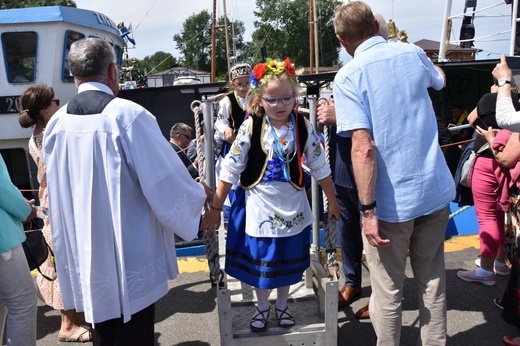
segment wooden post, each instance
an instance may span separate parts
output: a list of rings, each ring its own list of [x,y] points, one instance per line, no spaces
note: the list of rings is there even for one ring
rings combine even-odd
[[[216,1],[218,0],[213,0],[213,11],[212,15],[211,36],[211,82],[215,82],[216,70],[215,62],[216,58],[216,41],[215,37],[216,23]]]

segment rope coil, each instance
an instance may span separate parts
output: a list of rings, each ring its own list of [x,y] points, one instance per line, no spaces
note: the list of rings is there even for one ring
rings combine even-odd
[[[215,287],[218,281],[219,288],[224,286],[224,274],[220,267],[219,258],[219,254],[218,239],[215,231],[211,232],[205,232],[203,238],[204,245],[210,271],[209,275],[212,287]],[[206,183],[205,169],[206,165],[206,157],[205,157],[202,143],[204,139],[202,131],[203,113],[200,101],[195,101],[191,103],[191,108],[194,113],[194,120],[197,143],[197,151],[199,175],[200,182]],[[206,213],[210,207],[205,204],[203,213]],[[209,136],[207,140],[211,140],[211,136]]]

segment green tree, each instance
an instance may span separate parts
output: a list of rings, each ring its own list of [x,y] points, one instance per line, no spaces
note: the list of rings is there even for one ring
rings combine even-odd
[[[211,33],[212,19],[210,14],[206,9],[197,14],[194,14],[185,20],[181,33],[174,35],[173,39],[176,43],[176,48],[181,52],[182,58],[181,60],[184,67],[203,71],[211,71]],[[215,56],[215,63],[217,79],[227,79],[227,62],[226,43],[224,25],[225,22],[224,17],[219,17],[216,24],[217,28],[215,35],[215,43],[216,47]],[[245,30],[243,22],[227,20],[230,57],[237,61],[244,61],[245,57],[245,44],[243,38]],[[236,47],[236,52],[232,49]]]
[[[290,57],[296,66],[309,66],[309,2],[305,0],[256,0],[257,11],[254,12],[259,20],[254,23],[256,28],[252,35],[253,41],[247,45],[248,53],[258,62],[261,58],[260,48],[266,46],[269,58],[281,58]],[[318,0],[317,5],[320,66],[332,66],[338,64],[340,44],[335,36],[333,25],[334,10],[342,3],[337,0]]]
[[[176,43],[176,48],[181,52],[183,64],[184,67],[206,71],[210,71],[211,47],[211,16],[207,10],[203,10],[198,14],[194,14],[186,19],[183,24],[183,28],[180,34],[174,34],[173,39]]]
[[[75,1],[71,0],[0,0],[1,7],[2,9],[11,8],[25,8],[30,7],[51,6],[60,6],[77,7]]]
[[[142,68],[146,69],[147,73],[154,73],[163,71],[171,68],[179,64],[176,58],[172,56],[172,54],[162,51],[158,51],[152,55],[144,57],[142,61]]]

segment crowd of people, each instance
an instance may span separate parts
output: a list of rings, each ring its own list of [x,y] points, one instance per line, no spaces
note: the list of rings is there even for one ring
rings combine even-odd
[[[4,162],[0,159],[0,219],[5,230],[0,236],[0,325],[5,325],[7,345],[36,345],[36,297],[61,313],[60,342],[92,342],[96,345],[154,345],[155,302],[168,292],[168,281],[178,276],[174,237],[190,240],[219,227],[226,199],[230,205],[226,243],[226,273],[255,288],[257,304],[251,316],[250,327],[253,332],[266,332],[270,313],[269,291],[276,289],[275,313],[278,326],[288,329],[298,323],[287,306],[290,286],[300,281],[310,262],[310,224],[315,220],[305,191],[303,161],[328,198],[327,221],[337,221],[345,282],[338,293],[338,308],[345,308],[361,295],[361,262],[364,248],[371,281],[371,299],[355,316],[370,319],[380,345],[399,345],[401,337],[402,305],[406,262],[409,257],[419,295],[419,345],[445,345],[447,340],[446,277],[444,258],[444,236],[456,187],[439,142],[436,117],[427,88],[439,90],[446,86],[444,71],[429,60],[423,50],[412,44],[387,41],[386,22],[362,1],[345,2],[336,12],[333,23],[338,41],[353,59],[340,69],[334,79],[333,97],[317,107],[318,124],[329,127],[331,159],[328,163],[316,128],[299,112],[297,70],[290,60],[269,59],[256,65],[236,64],[230,71],[229,92],[220,103],[214,136],[205,136],[220,147],[218,182],[214,191],[199,180],[197,157],[187,153],[194,146],[192,128],[180,122],[171,128],[169,142],[164,139],[153,115],[140,105],[117,97],[119,76],[114,50],[107,41],[88,37],[72,44],[67,59],[79,93],[62,108],[51,86],[32,85],[20,97],[20,126],[33,129],[28,148],[38,168],[39,204],[49,208],[49,218],[44,220],[43,234],[56,255],[41,266],[42,273],[59,278],[54,281],[38,276],[35,288],[20,244],[24,241],[23,223],[35,216],[34,201],[26,201],[10,180]],[[496,302],[509,322],[520,326],[518,239],[518,222],[504,222],[506,214],[519,221],[520,106],[504,56],[493,72],[496,83],[491,93],[483,96],[471,114],[456,104],[452,110],[454,123],[470,122],[477,130],[458,131],[456,141],[474,137],[473,151],[487,148],[477,157],[472,178],[472,189],[479,228],[481,251],[477,269],[457,272],[462,280],[494,286],[496,275],[510,276],[507,291]],[[520,345],[520,337],[508,336],[502,341],[507,345]]]

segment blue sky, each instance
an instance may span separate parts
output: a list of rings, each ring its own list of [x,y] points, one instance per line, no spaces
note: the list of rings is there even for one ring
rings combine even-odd
[[[126,0],[76,0],[77,7],[98,11],[108,16],[116,23],[124,21],[126,25],[132,24],[136,48],[129,50],[129,56],[141,59],[160,50],[179,56],[172,37],[182,30],[182,25],[186,18],[205,9],[211,13],[213,0],[191,0],[187,1],[173,0],[156,0],[148,1]],[[393,19],[399,29],[408,31],[409,42],[425,39],[440,41],[442,21],[445,10],[445,2],[441,0],[426,1],[422,0],[368,0],[367,3],[372,7],[373,11],[382,14],[387,20]],[[478,9],[493,6],[490,10],[477,14],[474,22],[476,30],[476,37],[486,36],[492,33],[510,30],[510,16],[511,6],[503,4],[503,0],[478,0]],[[246,27],[245,40],[249,40],[254,28],[253,24],[255,4],[255,0],[226,0],[226,12],[231,19],[243,21]],[[477,59],[498,58],[500,53],[509,53],[508,33],[500,36],[491,38],[489,42],[476,42],[476,47],[485,51],[477,55]],[[453,0],[451,15],[463,14],[465,0]],[[458,39],[461,23],[461,19],[454,19],[451,40]],[[217,5],[217,17],[223,14],[223,0],[218,0]],[[342,52],[340,56],[342,61],[348,61],[346,53]],[[501,18],[497,15],[506,15]]]

